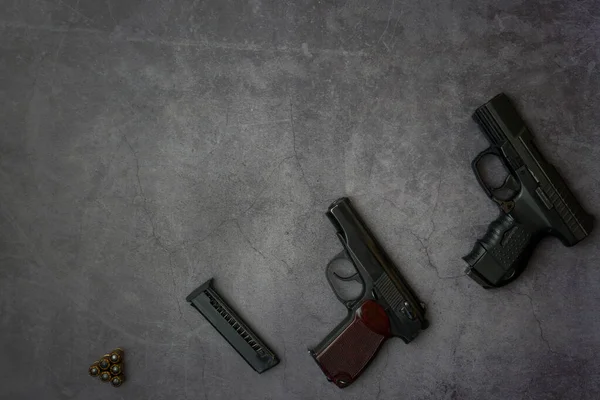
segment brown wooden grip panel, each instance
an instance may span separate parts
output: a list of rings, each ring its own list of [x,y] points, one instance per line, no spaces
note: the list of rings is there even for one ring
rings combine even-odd
[[[341,388],[348,386],[359,376],[376,354],[385,340],[391,336],[389,319],[384,309],[374,301],[368,299],[358,309],[349,325],[321,352],[313,355],[315,359],[329,380]]]

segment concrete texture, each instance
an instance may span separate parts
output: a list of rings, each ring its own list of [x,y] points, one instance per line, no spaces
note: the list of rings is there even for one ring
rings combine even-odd
[[[0,0],[0,357],[0,397],[4,399],[553,399],[600,399],[600,280],[598,232],[571,249],[552,239],[544,240],[521,279],[503,290],[485,291],[465,276],[462,258],[498,213],[471,174],[470,162],[487,143],[470,117],[474,109],[501,90],[511,95],[532,127],[540,148],[559,169],[590,213],[600,216],[600,113],[600,7],[596,1],[399,1],[348,1],[34,0]],[[324,213],[331,200],[347,194],[427,306],[431,325],[413,344],[390,340],[360,380],[343,391],[328,383],[307,352],[346,315],[324,279],[324,266],[341,248]],[[184,301],[186,295],[211,276],[224,295],[282,357],[280,366],[257,376],[199,314]],[[116,345],[126,348],[128,382],[118,391],[93,380],[85,373],[90,362]]]

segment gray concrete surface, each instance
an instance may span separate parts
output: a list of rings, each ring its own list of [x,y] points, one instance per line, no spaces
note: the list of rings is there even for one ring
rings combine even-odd
[[[600,215],[599,57],[600,7],[596,1],[351,1],[31,0],[0,0],[0,355],[1,399],[600,399],[600,281],[598,232],[572,249],[550,238],[541,244],[524,276],[504,290],[485,291],[463,275],[463,257],[498,212],[475,182],[469,163],[487,144],[470,117],[473,110],[501,90],[514,97],[547,157],[554,162],[590,213]],[[432,326],[413,343],[391,340],[359,381],[343,391],[328,383],[305,349],[319,342],[346,314],[324,281],[324,266],[341,248],[324,213],[330,200],[348,195],[426,304]],[[281,356],[281,365],[257,376],[185,300],[185,296],[208,277]],[[128,383],[117,390],[92,380],[85,372],[90,361],[117,345],[126,349]]]

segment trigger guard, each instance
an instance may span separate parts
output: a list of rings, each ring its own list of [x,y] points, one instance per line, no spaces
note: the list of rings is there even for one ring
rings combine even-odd
[[[358,271],[354,274],[349,277],[342,277],[334,272],[330,271],[331,266],[336,260],[344,259],[348,261],[353,264],[351,259],[348,255],[346,250],[344,249],[330,260],[326,268],[326,276],[327,280],[335,295],[341,303],[345,305],[348,309],[352,309],[361,299],[364,293],[364,282],[360,276]],[[332,279],[333,276],[342,281],[349,281],[353,280],[363,285],[363,293],[355,299],[347,299],[340,296],[337,291]]]
[[[482,158],[488,155],[494,155],[502,159],[502,156],[495,147],[490,147],[477,155],[475,159],[473,159],[471,163],[471,167],[479,184],[485,192],[487,196],[493,199],[492,189],[486,185],[482,176],[479,170],[478,165]]]
[[[471,162],[471,166],[474,173],[479,184],[485,192],[488,197],[501,206],[506,200],[499,199],[495,196],[495,192],[505,188],[508,183],[517,185],[517,187],[507,187],[517,192],[520,188],[517,179],[500,148],[496,147],[490,147],[478,154],[475,159]],[[482,158],[489,155],[497,156],[502,163],[508,174],[503,184],[495,188],[488,186],[481,175],[478,166]]]

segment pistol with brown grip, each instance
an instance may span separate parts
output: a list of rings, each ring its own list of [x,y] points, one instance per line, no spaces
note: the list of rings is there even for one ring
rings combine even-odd
[[[406,343],[410,342],[423,330],[427,328],[428,322],[425,317],[425,307],[396,269],[352,206],[348,198],[341,198],[332,203],[326,214],[336,229],[344,250],[331,260],[326,269],[326,276],[336,296],[348,308],[348,315],[325,339],[310,352],[328,379],[341,388],[348,386],[357,379],[377,353],[386,339],[394,336],[399,337]],[[359,288],[353,291],[343,286],[351,282]],[[345,260],[351,266],[345,270],[340,262]]]

